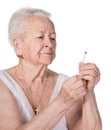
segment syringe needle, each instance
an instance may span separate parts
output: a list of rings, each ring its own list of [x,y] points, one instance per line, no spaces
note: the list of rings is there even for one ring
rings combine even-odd
[[[87,51],[87,49],[84,53],[83,57],[82,62],[84,62],[86,57]]]

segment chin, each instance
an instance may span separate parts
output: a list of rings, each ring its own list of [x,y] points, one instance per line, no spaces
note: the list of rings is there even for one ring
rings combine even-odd
[[[42,59],[41,62],[43,64],[44,64],[48,65],[52,63],[55,58],[44,58],[46,59]]]
[[[51,61],[43,61],[45,62],[41,62],[46,65],[49,65],[53,62]]]

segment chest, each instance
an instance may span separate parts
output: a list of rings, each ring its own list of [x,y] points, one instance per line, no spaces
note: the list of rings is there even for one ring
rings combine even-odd
[[[22,88],[25,94],[31,105],[34,110],[36,109],[40,109],[38,110],[41,111],[45,109],[48,105],[50,101],[51,97],[52,99],[53,94],[56,84],[56,80],[54,79],[49,79],[48,82],[41,82],[37,81],[39,82],[35,81],[37,82],[30,85],[32,86],[26,88],[25,85],[25,84],[22,84],[22,86],[24,85],[24,87],[23,87]]]

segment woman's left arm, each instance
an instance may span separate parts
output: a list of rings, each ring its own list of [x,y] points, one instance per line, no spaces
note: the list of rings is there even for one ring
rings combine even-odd
[[[102,123],[101,119],[97,105],[97,104],[94,92],[94,88],[99,81],[100,79],[100,72],[98,68],[95,64],[89,63],[80,63],[79,66],[80,76],[81,74],[82,78],[86,83],[87,93],[83,98],[79,104],[82,104],[80,105],[76,105],[77,103],[75,105],[75,107],[71,107],[73,108],[66,114],[68,126],[69,130],[102,130]],[[78,102],[80,102],[79,100]]]
[[[98,109],[95,96],[94,91],[94,87],[96,86],[100,79],[100,72],[98,68],[95,64],[89,63],[80,63],[79,67],[80,73],[83,78],[83,80],[85,80],[86,81],[87,93],[84,97],[83,99],[82,110],[82,121],[81,119],[82,126],[82,130],[102,130],[102,126],[101,119]]]
[[[102,124],[100,115],[98,109],[96,101],[94,92],[92,91],[89,93],[84,97],[81,105],[74,105],[76,106],[72,108],[69,112],[67,117],[68,117],[67,121],[69,130],[102,130]]]
[[[87,94],[83,99],[82,112],[82,119],[81,121],[82,125],[81,123],[82,129],[83,130],[102,130],[102,124],[100,115],[98,109],[96,101],[94,92],[93,91],[93,90]]]

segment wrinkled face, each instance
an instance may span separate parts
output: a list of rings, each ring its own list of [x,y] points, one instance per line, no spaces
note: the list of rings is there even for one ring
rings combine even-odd
[[[45,64],[47,65],[51,63],[55,57],[56,41],[56,36],[54,26],[52,22],[47,18],[42,17],[38,17],[32,16],[34,17],[30,17],[26,18],[26,19],[23,25],[22,32],[19,38],[20,39],[18,44],[20,44],[19,51],[23,56],[23,60],[25,60],[31,63],[36,65],[37,64]]]

